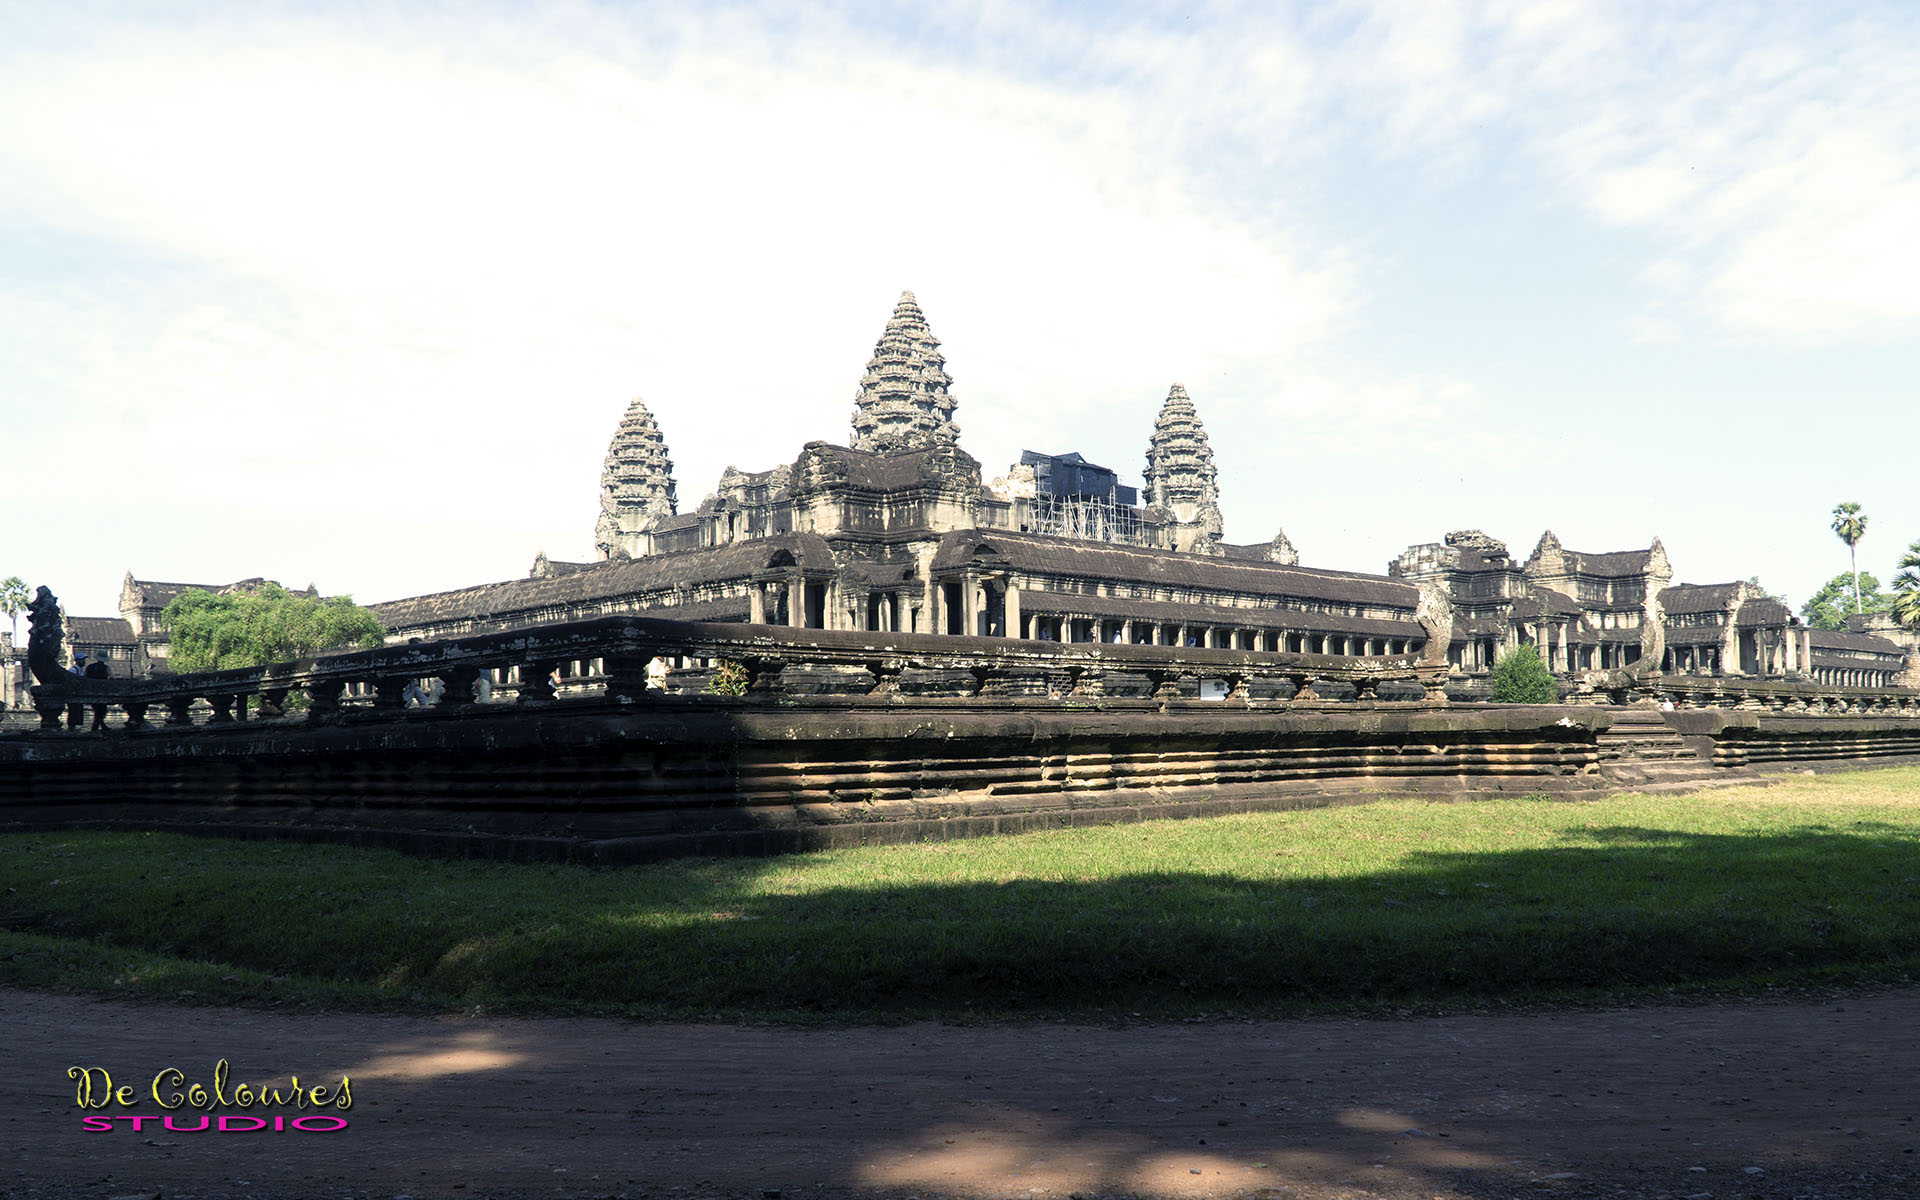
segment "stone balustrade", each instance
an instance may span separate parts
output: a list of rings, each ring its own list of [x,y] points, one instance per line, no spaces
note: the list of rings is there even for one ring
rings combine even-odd
[[[626,862],[683,854],[762,853],[1325,803],[1376,793],[1592,795],[1634,781],[1618,772],[1688,752],[1694,775],[1794,763],[1920,761],[1920,726],[1909,693],[1844,696],[1812,685],[1690,678],[1635,681],[1634,706],[1443,705],[1440,668],[1406,657],[1376,659],[1105,643],[1064,643],[609,617],[585,622],[369,650],[253,669],[144,680],[87,680],[57,675],[33,691],[44,729],[58,729],[63,711],[111,704],[127,717],[94,736],[27,731],[0,737],[0,828],[133,828],[341,841],[430,852]],[[708,694],[714,663],[739,664],[722,673],[743,695]],[[431,708],[407,703],[421,681],[439,681]],[[1675,698],[1675,712],[1648,710],[1646,696]],[[480,679],[503,682],[483,704]]]
[[[1713,709],[1805,716],[1838,716],[1909,717],[1920,716],[1920,689],[1843,687],[1806,681],[1771,680],[1683,675],[1655,675],[1642,678],[1635,687],[1639,694],[1670,705],[1676,710]]]
[[[387,647],[251,668],[142,679],[63,679],[32,689],[42,731],[59,729],[63,710],[74,725],[85,706],[107,705],[123,712],[125,729],[222,725],[287,715],[290,695],[304,694],[308,722],[354,717],[399,717],[408,707],[409,684],[438,680],[433,707],[446,713],[475,705],[482,675],[503,681],[521,705],[565,703],[570,696],[640,704],[660,694],[657,670],[650,691],[648,666],[659,658],[682,664],[738,663],[744,672],[744,697],[711,697],[716,703],[801,702],[814,697],[845,705],[899,699],[1051,704],[1131,699],[1166,706],[1209,698],[1252,707],[1330,701],[1444,704],[1443,668],[1420,664],[1414,655],[1367,658],[1121,644],[1065,643],[610,617],[517,631]],[[669,677],[672,690],[703,689],[708,673],[691,669]]]

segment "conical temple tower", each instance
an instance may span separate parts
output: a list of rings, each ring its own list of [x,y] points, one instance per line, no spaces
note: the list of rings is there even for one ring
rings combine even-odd
[[[1174,383],[1159,413],[1146,457],[1143,504],[1169,509],[1178,523],[1175,549],[1207,553],[1221,540],[1224,525],[1219,503],[1216,468],[1206,433],[1182,384]]]
[[[601,559],[613,558],[617,552],[629,555],[645,552],[637,537],[658,519],[676,514],[676,498],[671,459],[655,419],[640,398],[632,400],[611,442],[601,475],[601,512],[596,531],[596,546]]]
[[[880,452],[954,445],[959,431],[951,419],[955,405],[938,339],[933,336],[911,290],[901,295],[870,360],[859,390],[852,422],[853,449]]]

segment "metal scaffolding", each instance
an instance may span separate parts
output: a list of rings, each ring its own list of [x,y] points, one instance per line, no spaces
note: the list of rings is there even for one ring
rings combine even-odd
[[[1041,491],[1032,500],[1032,529],[1038,533],[1084,540],[1136,545],[1143,544],[1138,508],[1082,496],[1059,496]]]

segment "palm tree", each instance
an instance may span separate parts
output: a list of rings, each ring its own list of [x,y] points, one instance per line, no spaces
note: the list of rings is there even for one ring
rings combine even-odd
[[[13,639],[17,643],[18,639],[17,620],[18,614],[26,609],[29,598],[28,587],[19,576],[11,576],[0,581],[0,612],[4,612],[13,624]]]
[[[1844,502],[1835,506],[1831,528],[1849,548],[1854,584],[1856,615],[1862,611],[1856,546],[1865,534],[1869,518],[1862,513],[1860,504],[1853,502]]]
[[[1906,628],[1920,630],[1920,540],[1916,540],[1898,562],[1898,572],[1892,582],[1893,598],[1891,612],[1895,620]]]

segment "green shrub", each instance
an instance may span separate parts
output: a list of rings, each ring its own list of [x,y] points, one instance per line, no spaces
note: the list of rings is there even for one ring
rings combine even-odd
[[[1496,660],[1490,676],[1491,699],[1497,703],[1543,704],[1559,701],[1559,690],[1556,682],[1534,646],[1521,643]]]
[[[732,697],[745,696],[748,686],[748,677],[745,665],[735,660],[716,660],[708,685],[708,691],[713,694]]]

